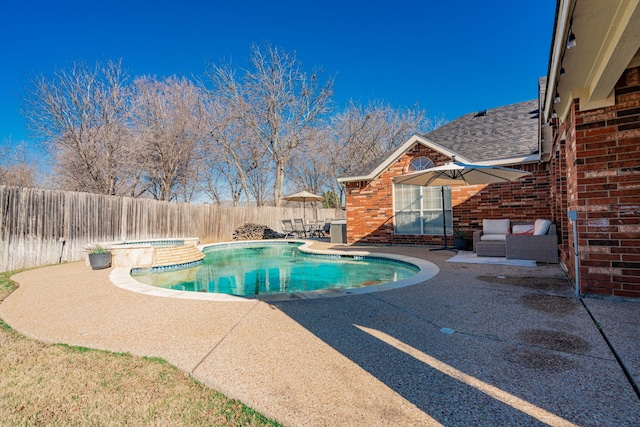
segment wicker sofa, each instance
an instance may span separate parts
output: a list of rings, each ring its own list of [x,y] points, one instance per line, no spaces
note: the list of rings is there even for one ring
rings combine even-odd
[[[505,230],[505,220],[483,220],[483,230],[478,230],[474,232],[474,250],[478,256],[484,256],[505,257],[508,259],[517,259],[534,260],[537,262],[554,263],[558,263],[558,246],[557,229],[554,224],[550,224],[547,233],[542,235],[522,234],[510,234],[511,226],[515,229],[519,226],[530,227],[534,227],[534,223],[509,223]],[[485,235],[484,230],[492,231],[492,235]],[[506,231],[503,235],[499,235],[502,231]]]

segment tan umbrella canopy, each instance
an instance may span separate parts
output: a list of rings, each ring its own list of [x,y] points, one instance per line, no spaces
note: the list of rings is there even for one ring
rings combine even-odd
[[[284,199],[282,200],[298,202],[303,202],[303,219],[306,224],[306,201],[323,201],[324,197],[311,193],[307,191],[301,191],[282,198]]]
[[[475,185],[497,183],[517,180],[523,177],[532,174],[530,172],[498,166],[479,165],[467,164],[454,161],[451,163],[400,176],[396,178],[396,183],[424,186]]]
[[[530,172],[497,166],[467,164],[455,161],[455,156],[451,163],[396,177],[394,182],[401,184],[424,186],[478,185],[513,181],[532,174]],[[444,245],[441,249],[452,249],[447,247],[446,223],[444,197],[444,189],[442,189],[443,238],[444,240]]]

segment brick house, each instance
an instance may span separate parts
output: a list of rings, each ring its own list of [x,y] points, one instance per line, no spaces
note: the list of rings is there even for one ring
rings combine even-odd
[[[471,230],[480,227],[482,219],[508,216],[516,220],[534,220],[538,218],[550,218],[551,208],[549,197],[549,166],[539,160],[540,145],[539,141],[540,117],[538,113],[539,102],[534,100],[463,116],[423,136],[415,135],[397,149],[384,155],[351,174],[338,179],[346,188],[347,239],[349,243],[399,244],[442,244],[442,204],[440,187],[420,187],[395,184],[393,178],[413,171],[450,162],[452,158],[465,163],[482,164],[496,164],[528,170],[534,174],[530,177],[513,183],[470,186],[454,186],[446,188],[445,201],[449,235],[452,231],[450,225]],[[530,208],[525,212],[520,208],[524,202]]]
[[[442,244],[442,202],[439,188],[396,185],[393,178],[419,169],[444,164],[453,158],[464,163],[499,165],[533,172],[530,177],[515,182],[482,186],[450,186],[445,191],[446,222],[458,228],[475,229],[486,218],[508,218],[514,221],[532,221],[539,218],[551,219],[559,229],[559,251],[561,263],[573,280],[578,282],[581,293],[640,298],[640,3],[636,1],[612,0],[606,2],[558,0],[547,78],[538,81],[539,99],[465,115],[425,135],[415,135],[395,150],[339,179],[346,189],[347,243],[402,244]]]

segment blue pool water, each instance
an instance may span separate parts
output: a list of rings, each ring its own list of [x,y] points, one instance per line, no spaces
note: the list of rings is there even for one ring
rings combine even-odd
[[[254,295],[312,291],[324,289],[335,289],[354,288],[402,280],[417,273],[419,268],[409,263],[371,256],[316,255],[300,251],[297,243],[259,243],[209,247],[204,250],[206,257],[200,264],[189,268],[148,271],[140,270],[131,272],[137,281],[157,287],[198,292],[220,293],[247,296]]]

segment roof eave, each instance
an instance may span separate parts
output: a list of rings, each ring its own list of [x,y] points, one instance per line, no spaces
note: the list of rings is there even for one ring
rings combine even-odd
[[[569,19],[570,5],[573,0],[558,0],[556,7],[556,15],[554,25],[554,31],[552,37],[552,42],[547,77],[547,87],[545,93],[545,99],[543,105],[544,109],[541,115],[544,114],[544,123],[550,120],[553,110],[553,101],[555,94],[555,90],[560,69],[564,50],[566,45],[565,36]]]
[[[576,2],[576,0],[558,0],[557,18],[554,29],[543,115],[546,123],[553,115],[554,110],[559,118],[564,120],[575,100],[579,99],[579,109],[583,111],[615,105],[615,86],[625,69],[633,64],[640,54],[640,0],[608,0],[604,2]],[[576,36],[578,45],[569,50],[565,45],[569,26]],[[562,67],[566,71],[561,78],[559,73]],[[556,104],[554,100],[556,93],[560,96]]]

